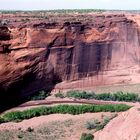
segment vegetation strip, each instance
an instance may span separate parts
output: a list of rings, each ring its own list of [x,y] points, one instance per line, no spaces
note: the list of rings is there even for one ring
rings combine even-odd
[[[113,101],[118,101],[133,102],[139,102],[140,100],[140,96],[139,98],[138,94],[132,93],[124,93],[120,91],[121,92],[117,92],[113,94],[107,93],[96,94],[93,92],[89,93],[91,92],[81,91],[70,91],[65,94],[67,95],[64,95],[64,94],[60,92],[55,95],[57,97],[63,98],[66,97],[70,97],[78,99],[94,99],[98,100]]]
[[[105,105],[59,105],[50,107],[43,107],[33,108],[28,110],[22,111],[16,111],[5,113],[5,114],[0,116],[0,123],[8,122],[13,121],[17,122],[25,119],[29,119],[35,117],[44,115],[55,114],[59,113],[64,114],[68,113],[69,114],[76,115],[85,113],[104,112],[116,112],[125,111],[132,107],[124,104],[118,104],[114,105],[108,104]]]

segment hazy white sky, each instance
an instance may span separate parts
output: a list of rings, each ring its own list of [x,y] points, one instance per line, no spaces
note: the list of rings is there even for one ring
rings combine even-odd
[[[0,0],[0,9],[3,10],[40,10],[57,9],[89,9],[87,8],[94,9],[115,9],[136,10],[140,10],[140,0]]]

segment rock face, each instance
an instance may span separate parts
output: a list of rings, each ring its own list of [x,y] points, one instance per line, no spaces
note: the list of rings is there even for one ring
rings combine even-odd
[[[0,30],[0,97],[6,96],[11,97],[23,97],[33,93],[33,92],[45,89],[52,88],[57,83],[62,83],[67,82],[68,84],[64,84],[64,88],[77,87],[78,84],[70,84],[73,81],[78,81],[81,79],[93,78],[90,86],[103,85],[140,83],[139,76],[140,78],[140,29],[139,25],[133,18],[118,14],[119,15],[94,15],[89,17],[95,20],[91,22],[84,22],[84,16],[83,21],[79,22],[75,21],[67,22],[63,21],[59,22],[53,22],[37,21],[30,24],[26,23],[18,25],[17,23],[12,23],[8,25],[0,25]],[[88,80],[87,82],[89,86]]]
[[[133,108],[126,112],[124,112],[120,114],[119,115],[119,116],[110,121],[107,125],[102,131],[96,132],[94,136],[95,136],[95,140],[112,140],[112,137],[115,140],[140,140],[140,119],[139,114],[140,114],[138,106],[137,107],[133,107]]]

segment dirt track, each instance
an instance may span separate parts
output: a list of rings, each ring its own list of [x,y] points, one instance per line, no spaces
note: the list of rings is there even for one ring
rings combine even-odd
[[[89,100],[83,99],[79,100],[81,99],[55,99],[51,100],[46,100],[30,101],[22,104],[15,108],[33,107],[32,106],[47,105],[62,104],[123,104],[132,105],[132,106],[140,103],[132,103],[126,102],[110,101],[94,100],[95,99]]]

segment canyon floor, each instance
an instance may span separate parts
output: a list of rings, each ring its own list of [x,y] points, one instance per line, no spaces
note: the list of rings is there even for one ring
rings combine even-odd
[[[42,106],[53,106],[65,104],[73,105],[86,104],[126,104],[134,107],[125,112],[121,112],[117,113],[117,112],[110,113],[110,112],[88,113],[78,115],[62,114],[55,114],[37,117],[31,118],[33,119],[24,120],[21,122],[11,122],[0,124],[0,139],[3,140],[18,140],[20,139],[27,140],[31,139],[32,140],[80,140],[81,134],[84,133],[90,133],[94,135],[94,139],[97,140],[113,140],[127,140],[140,140],[140,127],[139,129],[140,123],[140,106],[139,102],[132,103],[130,102],[107,101],[95,100],[77,99],[65,98],[56,98],[54,93],[53,93],[48,97],[44,100],[36,101],[30,101],[22,104],[3,113],[14,111],[21,111]],[[87,123],[90,122],[102,122],[106,119],[113,118],[111,117],[114,116],[113,119],[110,119],[109,123],[102,130],[90,129],[92,130],[87,129]]]
[[[0,125],[0,139],[3,140],[16,140],[20,139],[29,140],[29,139],[36,140],[72,140],[70,139],[76,140],[80,140],[81,134],[84,133],[90,133],[94,135],[94,139],[97,140],[112,140],[112,138],[116,140],[139,140],[140,138],[140,127],[139,129],[140,123],[140,107],[139,103],[133,103],[134,107],[133,107],[129,110],[125,112],[113,113],[106,112],[96,113],[87,113],[79,115],[59,114],[48,115],[46,116],[35,117],[31,119],[20,122],[14,123],[16,122],[12,122],[1,124]],[[101,122],[105,119],[111,118],[112,116],[116,116],[116,117],[109,121],[109,122],[105,127],[105,128],[96,132],[95,128],[91,130],[87,129],[87,122],[92,122],[97,121]],[[21,111],[25,109],[22,108],[17,108]],[[17,110],[18,109],[13,109],[13,110]],[[27,108],[26,109],[29,109],[29,107]]]

